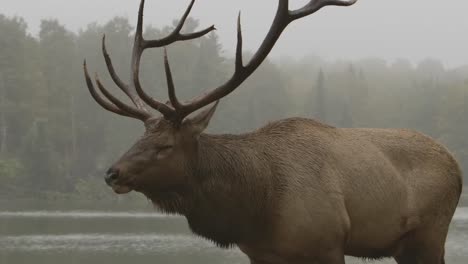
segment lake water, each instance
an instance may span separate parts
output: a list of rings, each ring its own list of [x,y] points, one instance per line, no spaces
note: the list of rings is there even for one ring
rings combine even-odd
[[[0,211],[0,264],[15,264],[32,263],[36,264],[75,263],[99,264],[108,263],[116,264],[125,263],[145,263],[198,264],[215,263],[248,264],[247,258],[237,249],[226,250],[218,249],[209,242],[191,234],[184,219],[180,217],[166,216],[155,213],[83,211]],[[452,225],[447,243],[447,264],[468,264],[468,207],[461,207],[457,211]],[[353,258],[349,258],[347,263],[369,263]],[[388,260],[374,263],[395,263]]]

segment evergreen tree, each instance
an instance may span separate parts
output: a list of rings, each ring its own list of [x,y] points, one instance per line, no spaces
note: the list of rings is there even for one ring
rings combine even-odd
[[[326,96],[325,79],[324,74],[322,69],[320,69],[317,79],[315,87],[316,90],[316,94],[314,102],[315,102],[315,118],[325,122],[327,120],[326,117]]]

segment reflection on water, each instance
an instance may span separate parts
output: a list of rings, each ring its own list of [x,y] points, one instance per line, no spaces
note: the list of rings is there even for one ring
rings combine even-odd
[[[150,252],[158,252],[164,254],[168,254],[182,252],[186,254],[196,253],[202,251],[207,253],[217,250],[210,242],[193,236],[175,235],[143,234],[121,234],[117,235],[103,234],[67,234],[65,235],[35,235],[13,236],[7,236],[0,239],[0,247],[4,251],[61,251],[69,249],[73,249],[73,251],[94,252],[105,252],[122,253],[129,252],[143,254]]]
[[[128,212],[63,211],[0,211],[0,264],[39,263],[111,263],[116,264],[133,262],[140,263],[218,263],[248,264],[248,259],[237,249],[223,250],[217,248],[210,242],[191,234],[184,219],[180,217],[163,215],[156,213]],[[457,209],[447,243],[447,263],[468,263],[468,207]],[[349,258],[347,263],[365,263],[360,260]],[[379,263],[395,263],[388,260]]]

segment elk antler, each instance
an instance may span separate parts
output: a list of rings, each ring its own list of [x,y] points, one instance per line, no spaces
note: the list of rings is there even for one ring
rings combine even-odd
[[[314,13],[321,9],[322,7],[330,5],[341,6],[349,6],[354,4],[358,0],[351,0],[347,1],[341,0],[312,0],[303,7],[297,10],[289,11],[289,0],[279,0],[278,8],[272,25],[269,31],[258,50],[253,56],[249,63],[244,66],[242,58],[242,38],[240,18],[239,14],[237,26],[237,41],[235,65],[235,70],[231,78],[225,83],[201,97],[190,102],[184,105],[178,105],[178,113],[182,119],[189,114],[224,97],[233,91],[255,71],[264,60],[272,49],[281,34],[288,24],[295,20]]]
[[[171,34],[161,40],[145,40],[142,35],[144,0],[141,0],[132,58],[132,78],[136,92],[145,103],[162,113],[165,118],[179,124],[188,115],[228,95],[244,82],[260,65],[270,52],[286,27],[293,21],[312,14],[326,6],[351,6],[358,0],[312,0],[301,8],[296,10],[289,10],[289,0],[279,0],[277,11],[270,29],[262,43],[249,62],[244,66],[242,55],[243,42],[240,18],[240,12],[237,23],[237,41],[234,73],[228,81],[204,95],[183,104],[177,98],[166,49],[164,53],[164,62],[170,103],[164,104],[152,98],[142,89],[139,79],[139,71],[141,56],[145,49],[166,46],[174,42],[198,38],[214,30],[214,25],[201,31],[189,34],[181,34],[180,31],[191,10],[195,0],[192,0],[177,26]],[[100,90],[113,104],[104,101],[96,92],[85,68],[85,74],[88,86],[94,99],[106,109],[121,115],[131,116],[139,119],[146,120],[149,114],[139,100],[126,84],[121,81],[116,74],[106,50],[103,37],[103,53],[111,76],[117,86],[127,94],[135,105],[136,109],[121,102],[110,94],[102,85],[96,77],[96,81]]]
[[[153,40],[145,40],[143,37],[143,13],[145,0],[141,0],[139,9],[137,27],[135,37],[131,63],[131,73],[133,84],[133,89],[119,78],[113,66],[112,61],[107,51],[105,41],[105,35],[102,39],[102,50],[107,67],[111,77],[115,83],[131,100],[135,107],[126,104],[115,97],[102,85],[97,75],[95,79],[99,89],[111,103],[104,100],[97,92],[87,70],[85,60],[84,67],[85,77],[88,88],[93,98],[105,109],[120,115],[136,118],[144,121],[151,117],[151,114],[146,110],[142,100],[147,104],[157,110],[164,115],[166,119],[172,120],[176,118],[176,111],[170,106],[155,100],[142,89],[139,78],[139,71],[141,56],[145,49],[152,48],[163,47],[178,41],[190,40],[198,38],[214,30],[215,26],[211,26],[203,30],[197,32],[186,34],[180,32],[196,0],[192,0],[190,4],[176,27],[169,35],[161,39]]]

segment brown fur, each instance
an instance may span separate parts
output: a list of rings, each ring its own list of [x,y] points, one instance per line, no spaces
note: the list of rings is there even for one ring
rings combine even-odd
[[[253,263],[344,263],[344,255],[370,258],[395,257],[399,263],[411,263],[415,260],[427,263],[441,264],[447,231],[461,193],[462,177],[456,161],[446,149],[428,137],[414,131],[385,129],[343,129],[331,127],[309,119],[292,118],[274,122],[256,131],[241,135],[211,135],[193,131],[196,124],[187,121],[180,129],[173,128],[166,120],[151,121],[145,136],[136,145],[136,149],[141,146],[173,144],[173,150],[163,160],[157,161],[140,149],[128,151],[137,155],[126,154],[114,167],[119,169],[123,178],[132,176],[132,188],[143,193],[165,212],[183,214],[194,233],[210,239],[222,247],[236,245],[249,256]],[[132,163],[136,159],[143,163]]]

